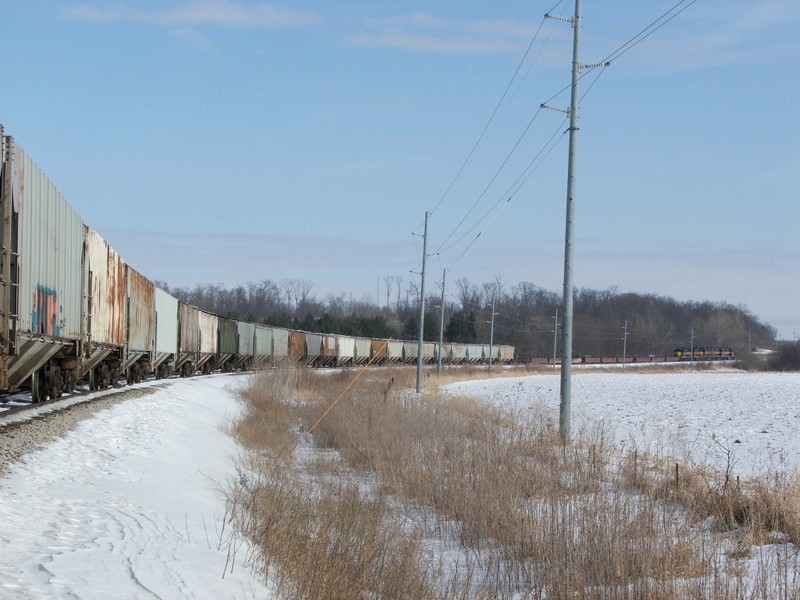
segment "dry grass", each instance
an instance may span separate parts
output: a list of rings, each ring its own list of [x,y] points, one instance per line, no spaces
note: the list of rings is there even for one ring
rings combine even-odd
[[[285,369],[259,375],[243,395],[248,402],[248,414],[235,430],[254,458],[231,488],[231,512],[239,526],[260,549],[258,564],[278,581],[286,598],[514,598],[635,598],[639,599],[706,598],[730,599],[800,597],[797,565],[785,556],[781,576],[774,575],[775,561],[759,558],[755,578],[738,569],[751,544],[775,538],[776,529],[797,540],[797,483],[776,478],[767,485],[748,487],[702,469],[686,467],[633,452],[622,457],[606,444],[602,430],[579,432],[567,447],[546,421],[525,424],[475,400],[440,395],[434,388],[421,395],[413,394],[413,369],[380,369],[364,375],[313,430],[313,441],[306,433],[347,386],[353,375]],[[430,554],[432,536],[454,545],[466,559],[456,571]],[[734,532],[734,536],[714,534],[697,524],[712,522],[714,531]],[[463,380],[468,368],[459,370],[458,377]]]

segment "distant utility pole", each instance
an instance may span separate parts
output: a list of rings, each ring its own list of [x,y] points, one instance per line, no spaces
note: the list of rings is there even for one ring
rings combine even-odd
[[[694,328],[692,324],[690,331],[690,367],[693,367],[694,347]]]
[[[439,340],[437,364],[437,375],[441,377],[442,367],[443,335],[445,303],[445,291],[446,269],[443,269],[442,286],[440,309],[440,323]]]
[[[421,393],[423,347],[425,296],[425,272],[427,252],[427,243],[428,221],[429,214],[426,210],[425,215],[423,242],[422,267],[421,275],[420,294],[420,307],[418,337],[416,383],[416,393]]]
[[[552,368],[553,372],[555,372],[557,356],[557,344],[558,320],[558,308],[556,308],[555,313],[554,319],[553,338],[553,361]]]
[[[562,441],[568,442],[570,438],[571,384],[572,335],[573,323],[573,241],[575,190],[575,179],[578,125],[578,111],[579,105],[578,84],[581,67],[579,60],[581,20],[581,0],[575,0],[575,15],[570,19],[562,19],[546,14],[545,17],[569,21],[573,28],[573,52],[570,108],[566,111],[569,116],[569,137],[566,216],[564,269],[562,348],[560,396],[559,430]],[[543,104],[542,108],[553,108]]]
[[[623,331],[623,337],[622,339],[623,343],[622,366],[623,371],[625,367],[626,353],[626,345],[628,333],[627,330],[627,320],[625,320]]]
[[[490,331],[490,345],[488,369],[488,373],[491,374],[492,361],[493,357],[493,337],[495,314],[496,316],[495,309],[495,293],[493,293],[492,300],[491,312]]]

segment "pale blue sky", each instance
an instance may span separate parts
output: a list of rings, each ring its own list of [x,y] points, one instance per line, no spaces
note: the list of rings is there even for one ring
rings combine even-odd
[[[429,291],[446,267],[450,283],[463,276],[479,284],[499,275],[508,286],[526,280],[553,291],[561,290],[567,145],[562,113],[536,110],[543,101],[566,108],[570,73],[571,30],[568,24],[542,18],[545,12],[570,15],[574,1],[299,1],[277,4],[240,0],[79,1],[0,0],[3,19],[0,121],[40,165],[88,223],[108,239],[133,266],[150,277],[178,285],[296,279],[311,280],[318,298],[330,293],[376,294],[377,280],[419,269],[421,243],[410,234],[421,231],[424,212],[438,206],[430,221],[429,251],[449,247],[430,259]],[[800,332],[800,294],[797,199],[800,180],[800,78],[800,4],[794,0],[700,0],[603,70],[590,71],[582,80],[576,216],[575,286],[662,294],[684,300],[722,300],[747,307],[789,339]],[[582,63],[600,62],[677,4],[679,0],[584,0]],[[492,114],[537,30],[539,35],[486,136],[448,194],[444,195]],[[559,140],[508,203],[509,190],[554,133]],[[490,187],[482,194],[532,119],[532,125]]]

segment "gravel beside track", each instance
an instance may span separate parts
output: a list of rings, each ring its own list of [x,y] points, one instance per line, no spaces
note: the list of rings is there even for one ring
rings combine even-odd
[[[0,477],[8,472],[13,463],[17,462],[24,455],[37,449],[62,436],[82,420],[92,416],[95,412],[106,409],[118,403],[154,393],[158,387],[141,388],[124,390],[66,406],[60,409],[34,416],[27,420],[4,424],[0,421]]]

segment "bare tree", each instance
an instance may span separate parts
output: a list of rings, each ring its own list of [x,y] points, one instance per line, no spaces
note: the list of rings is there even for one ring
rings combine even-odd
[[[305,309],[310,294],[313,287],[313,282],[306,280],[298,280],[296,283],[295,293],[296,291],[297,306],[298,310]]]
[[[475,306],[478,302],[478,290],[467,278],[463,278],[456,279],[455,284],[458,290],[458,294],[461,304],[462,310],[466,311]]]
[[[396,286],[396,297],[395,310],[399,310],[402,290],[402,286],[403,278],[399,275],[394,275],[394,279]]]
[[[298,289],[298,280],[292,279],[285,279],[280,281],[280,285],[286,298],[286,304],[288,312],[292,312],[293,308],[293,300],[296,298]]]
[[[386,311],[388,315],[389,309],[390,297],[393,283],[395,279],[393,275],[384,277],[384,282],[386,290]]]

